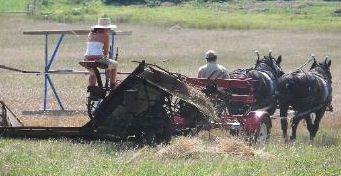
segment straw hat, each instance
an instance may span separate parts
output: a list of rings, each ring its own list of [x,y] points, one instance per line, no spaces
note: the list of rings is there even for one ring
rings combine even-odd
[[[113,29],[117,28],[117,26],[112,24],[111,23],[110,19],[108,18],[99,18],[98,20],[98,24],[91,27],[92,29],[97,28],[108,28]]]

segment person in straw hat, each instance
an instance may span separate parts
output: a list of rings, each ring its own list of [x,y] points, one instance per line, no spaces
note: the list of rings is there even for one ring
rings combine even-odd
[[[208,78],[213,79],[220,78],[224,79],[229,78],[228,72],[227,72],[226,68],[217,63],[217,53],[213,50],[208,50],[205,54],[205,58],[207,62],[207,64],[202,66],[198,69],[198,78]]]
[[[109,18],[99,18],[98,20],[98,24],[92,26],[87,38],[87,45],[84,60],[87,61],[99,61],[107,63],[108,65],[107,73],[110,75],[110,86],[111,88],[115,86],[116,82],[117,70],[117,61],[108,58],[109,53],[110,31],[118,26],[111,24],[111,22]],[[88,78],[89,84],[89,86],[95,86],[96,84],[96,78],[94,74],[90,72],[89,79]]]

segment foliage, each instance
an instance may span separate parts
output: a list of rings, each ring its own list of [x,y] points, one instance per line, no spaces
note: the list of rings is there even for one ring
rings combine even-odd
[[[217,2],[206,2],[201,0],[181,2],[181,5],[174,5],[175,3],[167,5],[160,5],[165,1],[159,0],[133,1],[136,3],[148,3],[144,5],[119,6],[120,3],[129,4],[129,1],[121,2],[115,1],[114,4],[106,5],[100,1],[78,1],[57,0],[47,6],[42,6],[40,11],[44,14],[51,14],[47,18],[63,22],[72,22],[82,20],[93,20],[105,12],[115,23],[149,23],[168,26],[179,25],[191,28],[220,29],[267,29],[265,28],[275,29],[292,28],[292,27],[304,29],[337,30],[341,29],[341,20],[337,8],[334,8],[340,3],[330,3],[316,2],[312,3],[306,2],[292,2],[288,3],[282,2],[257,2],[249,3],[246,1],[238,2],[232,1],[227,3]]]
[[[111,4],[128,5],[141,4],[145,4],[149,6],[152,4],[152,6],[156,6],[159,5],[164,2],[168,2],[176,4],[179,4],[186,1],[187,0],[101,0],[106,4]]]
[[[117,4],[126,5],[143,4],[147,4],[147,5],[152,3],[153,4],[157,1],[159,5],[162,3],[170,3],[179,4],[188,2],[205,3],[224,3],[234,1],[232,0],[101,0],[106,4]],[[256,0],[259,1],[270,1],[268,0]],[[272,1],[276,1],[274,0],[269,0]]]
[[[114,1],[104,0],[36,0],[37,17],[61,22],[71,22],[93,20],[104,14],[108,14],[116,23],[148,23],[166,26],[180,25],[184,27],[194,28],[217,29],[274,29],[293,28],[320,30],[327,30],[338,31],[341,29],[340,8],[336,8],[341,4],[337,2],[305,2],[301,1],[283,2],[274,2],[226,1],[186,0],[167,1],[161,0],[141,0],[137,1],[127,0],[116,0]],[[10,2],[14,8],[19,6],[19,1],[6,1],[5,5]],[[136,4],[128,6],[122,4]]]
[[[25,11],[27,7],[27,3],[25,1],[21,0],[10,0],[12,1],[4,0],[0,0],[0,12],[17,11]]]
[[[341,9],[339,9],[341,8],[337,9],[334,11],[334,15],[339,16],[341,16]]]

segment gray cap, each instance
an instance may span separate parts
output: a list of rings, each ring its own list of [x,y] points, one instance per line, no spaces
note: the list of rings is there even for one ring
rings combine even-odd
[[[208,50],[205,54],[205,59],[217,57],[217,53],[213,50]]]

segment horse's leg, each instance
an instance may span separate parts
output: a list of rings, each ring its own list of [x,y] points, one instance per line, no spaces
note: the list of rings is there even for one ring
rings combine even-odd
[[[308,114],[305,118],[307,126],[308,132],[309,130],[310,138],[312,141],[312,136],[311,136],[313,129],[312,119],[310,115]]]
[[[318,130],[319,130],[319,124],[325,112],[325,108],[320,109],[319,111],[315,112],[316,115],[313,126],[312,131],[310,134],[310,139],[313,140],[316,135]]]
[[[288,124],[287,117],[282,117],[281,120],[281,127],[283,134],[283,138],[286,139],[287,138],[287,134]]]
[[[292,128],[292,134],[290,138],[291,141],[294,141],[296,138],[296,134],[298,125],[301,119],[301,117],[294,116],[292,120],[291,126]]]
[[[286,103],[282,103],[284,104],[280,104],[280,111],[281,123],[281,127],[283,134],[283,138],[286,139],[287,139],[287,131],[288,127],[287,114],[288,114],[287,112],[289,108],[289,105]]]

